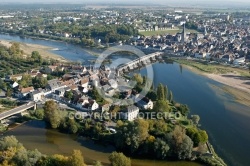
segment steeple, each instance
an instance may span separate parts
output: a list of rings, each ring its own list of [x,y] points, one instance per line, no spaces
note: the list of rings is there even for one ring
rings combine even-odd
[[[204,32],[204,36],[208,35],[207,34],[207,31],[206,26],[205,24]]]
[[[183,25],[182,38],[182,43],[186,42],[186,35],[185,26],[185,22]]]

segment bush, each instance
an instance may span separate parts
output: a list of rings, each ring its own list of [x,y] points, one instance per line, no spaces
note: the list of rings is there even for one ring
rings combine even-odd
[[[130,158],[128,158],[122,153],[113,152],[109,157],[110,163],[111,161],[111,166],[131,166],[131,163]]]

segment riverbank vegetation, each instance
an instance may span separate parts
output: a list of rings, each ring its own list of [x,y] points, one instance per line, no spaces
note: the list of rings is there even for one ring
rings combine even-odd
[[[174,62],[175,61],[180,64],[186,65],[194,68],[202,72],[213,74],[222,74],[233,73],[237,72],[239,74],[244,77],[249,77],[250,79],[250,72],[247,70],[236,68],[235,68],[228,66],[224,66],[220,64],[212,64],[204,61],[196,60],[192,60],[180,59],[174,58]]]
[[[11,46],[9,48],[4,46],[0,44],[0,77],[4,77],[8,75],[25,73],[26,72],[31,69],[40,68],[40,67],[55,63],[56,61],[52,59],[45,59],[41,58],[41,56],[38,51],[33,51],[31,55],[25,55],[23,51],[23,50],[20,49],[20,44],[15,42],[11,44]]]
[[[43,59],[53,59],[57,60],[61,62],[65,62],[68,61],[64,58],[58,55],[51,52],[54,48],[42,45],[26,43],[20,42],[19,45],[20,45],[20,49],[23,50],[25,56],[26,55],[31,55],[33,51],[38,51]],[[12,44],[13,42],[10,40],[2,40],[1,39],[0,44],[4,45],[4,46],[9,48]]]
[[[70,156],[60,155],[62,154],[47,155],[43,154],[36,149],[34,150],[29,150],[24,147],[14,136],[8,136],[4,137],[0,137],[0,165],[3,166],[86,166],[88,165],[84,162],[84,158],[80,150],[73,150],[72,154]],[[122,153],[112,152],[109,157],[110,163],[111,166],[130,166],[131,164],[130,158],[128,158]],[[92,166],[102,166],[102,162],[97,161],[92,164]]]
[[[11,109],[15,107],[16,105],[17,107],[17,103],[18,102],[7,99],[0,99],[0,114],[3,110],[4,111],[7,109]]]
[[[48,39],[57,40],[71,43],[76,44],[87,47],[91,47],[99,45],[97,44],[99,43],[94,41],[99,39],[104,43],[113,43],[121,41],[125,41],[129,39],[130,37],[138,34],[138,30],[137,30],[131,25],[108,25],[90,26],[92,27],[79,25],[75,23],[71,24],[69,24],[62,22],[63,23],[52,24],[45,27],[44,26],[45,31],[49,31],[52,33],[50,34],[45,34],[39,33],[39,27],[35,26],[32,26],[26,29],[18,30],[20,31],[1,28],[0,27],[0,32],[9,33],[24,36],[34,37]],[[72,38],[68,38],[63,35],[64,34],[68,32],[71,32],[71,36],[73,36]],[[60,35],[57,34],[60,32]]]

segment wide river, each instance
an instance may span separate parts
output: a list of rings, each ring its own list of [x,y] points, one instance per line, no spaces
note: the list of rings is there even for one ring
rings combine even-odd
[[[178,102],[183,103],[188,105],[191,111],[191,114],[197,114],[201,117],[200,126],[207,131],[209,135],[209,140],[214,147],[219,156],[222,157],[229,166],[248,166],[250,163],[249,151],[250,153],[250,108],[237,102],[232,95],[225,93],[222,89],[223,85],[219,83],[180,66],[179,64],[155,63],[157,64],[153,64],[154,78],[155,85],[162,83],[168,86],[168,88],[174,93],[174,99]],[[58,153],[68,153],[68,150],[77,148],[82,150],[87,160],[94,159],[96,153],[96,158],[106,163],[108,154],[112,149],[103,147],[103,148],[96,147],[90,143],[86,143],[87,140],[78,140],[74,142],[69,141],[69,138],[70,136],[62,134],[52,130],[48,130],[33,122],[29,122],[28,124],[20,127],[8,133],[16,136],[23,144],[29,148],[36,148],[43,152]],[[27,43],[44,45],[60,49],[57,51],[51,51],[54,53],[60,55],[65,58],[74,61],[79,60],[86,63],[86,61],[95,59],[95,57],[89,54],[80,47],[59,42],[25,38],[21,38],[16,36],[4,35],[0,34],[0,39]],[[134,164],[133,165],[156,165],[165,165],[168,163],[165,163],[154,161],[133,160]],[[189,165],[186,163],[178,162],[178,165]],[[147,70],[143,69],[140,73],[145,74]],[[76,138],[70,138],[72,141]],[[177,163],[172,163],[173,165],[177,165]]]

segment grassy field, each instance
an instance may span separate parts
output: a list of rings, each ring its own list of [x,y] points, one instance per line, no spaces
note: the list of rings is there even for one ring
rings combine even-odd
[[[207,64],[204,62],[199,62],[190,60],[180,59],[175,59],[176,62],[182,64],[193,67],[194,68],[199,70],[200,71],[213,74],[219,74],[234,73],[236,72],[242,76],[249,77],[250,77],[250,74],[248,70],[241,69],[237,68],[235,68],[228,66],[223,66],[219,64]]]
[[[15,107],[17,104],[15,101],[12,101],[8,99],[0,99],[0,113],[7,111]]]
[[[169,34],[173,35],[177,33],[182,32],[182,29],[168,29],[164,30],[152,31],[139,32],[141,35],[148,36],[161,35],[165,34]],[[187,32],[193,33],[197,33],[197,31],[195,30],[190,29],[186,29]]]

